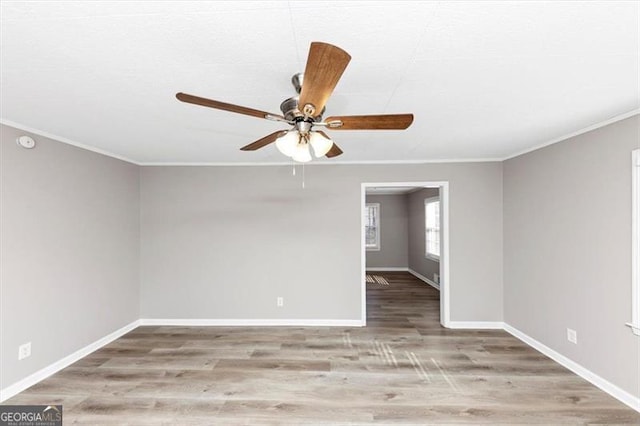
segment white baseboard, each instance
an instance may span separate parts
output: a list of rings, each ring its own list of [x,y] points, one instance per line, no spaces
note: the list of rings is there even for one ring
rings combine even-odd
[[[495,321],[451,321],[449,323],[449,328],[454,329],[482,329],[501,330],[505,327],[503,322]]]
[[[297,326],[302,327],[306,326],[351,327],[360,327],[365,326],[361,320],[325,320],[303,319],[140,319],[140,325],[181,326]]]
[[[408,267],[366,267],[366,271],[369,272],[382,272],[386,271],[393,272],[404,272],[408,271]]]
[[[99,339],[69,355],[43,368],[21,380],[5,388],[0,390],[0,403],[30,387],[95,351],[108,344],[139,326],[140,321],[137,320],[115,331],[104,337]]]
[[[615,385],[561,354],[515,328],[508,324],[504,324],[504,330],[528,345],[532,347],[596,386],[613,397],[640,413],[640,399]]]
[[[417,278],[423,281],[438,290],[440,290],[440,285],[431,280],[417,272],[409,268],[405,269]]]

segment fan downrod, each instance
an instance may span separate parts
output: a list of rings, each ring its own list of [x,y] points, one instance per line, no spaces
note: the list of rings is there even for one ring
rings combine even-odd
[[[304,80],[304,73],[297,73],[292,76],[291,81],[291,82],[294,87],[296,91],[296,93],[300,94],[302,89],[302,85]]]

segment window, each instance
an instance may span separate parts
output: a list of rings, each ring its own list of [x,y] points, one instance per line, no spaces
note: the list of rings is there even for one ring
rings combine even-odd
[[[380,250],[380,204],[376,203],[367,203],[365,209],[365,246],[367,250]]]
[[[632,321],[628,324],[632,329],[635,334],[640,336],[640,150],[635,150],[632,154],[632,239],[633,243],[632,248]]]
[[[429,198],[425,200],[425,251],[426,257],[439,260],[440,254],[440,202],[439,198]]]

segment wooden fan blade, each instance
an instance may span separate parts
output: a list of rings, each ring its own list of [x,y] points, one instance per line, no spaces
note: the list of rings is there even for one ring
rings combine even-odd
[[[299,102],[299,109],[304,113],[310,116],[316,116],[320,114],[347,66],[351,58],[349,54],[337,47],[326,43],[318,42],[312,42],[310,48],[309,55],[307,60]],[[313,110],[304,107],[311,104]]]
[[[183,102],[227,111],[251,116],[268,119],[268,117],[272,117],[276,119],[280,119],[285,120],[282,116],[246,107],[222,102],[196,96],[183,93],[180,92],[175,95],[177,99]]]
[[[332,158],[340,155],[344,152],[334,143],[332,147],[326,155],[327,158]]]
[[[342,116],[328,117],[325,121],[330,129],[335,130],[402,130],[407,128],[413,123],[413,114],[392,114],[388,115],[374,115],[352,116]],[[332,125],[332,122],[341,122],[341,125]]]
[[[280,130],[275,132],[256,141],[241,148],[239,148],[243,151],[254,151],[270,144],[274,142],[278,138],[282,136],[288,132]]]

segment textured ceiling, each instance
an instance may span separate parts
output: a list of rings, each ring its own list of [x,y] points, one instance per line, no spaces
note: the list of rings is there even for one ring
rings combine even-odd
[[[327,105],[327,115],[414,112],[416,121],[407,131],[333,131],[332,136],[346,153],[330,162],[502,159],[639,108],[639,1],[472,2],[240,1],[17,2],[1,1],[1,116],[2,122],[74,142],[139,163],[272,163],[286,160],[273,146],[254,152],[241,152],[238,148],[282,127],[277,123],[178,102],[173,95],[179,91],[278,113],[280,102],[295,94],[289,78],[303,69],[311,40],[333,43],[350,53],[353,59]]]

